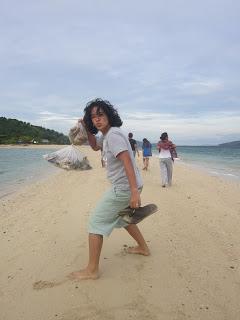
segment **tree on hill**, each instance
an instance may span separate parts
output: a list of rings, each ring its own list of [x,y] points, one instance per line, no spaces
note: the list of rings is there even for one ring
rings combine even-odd
[[[0,144],[4,144],[27,143],[31,143],[34,141],[40,144],[44,141],[48,142],[50,144],[70,144],[68,137],[61,133],[57,132],[53,130],[43,128],[43,127],[31,125],[32,124],[28,123],[14,119],[8,119],[4,117],[0,117]]]

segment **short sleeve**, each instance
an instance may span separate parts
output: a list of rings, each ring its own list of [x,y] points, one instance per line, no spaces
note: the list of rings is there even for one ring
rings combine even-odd
[[[128,151],[129,150],[127,142],[123,135],[119,132],[111,132],[111,134],[109,134],[107,141],[109,150],[112,152],[115,157],[117,157],[118,154],[124,151]]]

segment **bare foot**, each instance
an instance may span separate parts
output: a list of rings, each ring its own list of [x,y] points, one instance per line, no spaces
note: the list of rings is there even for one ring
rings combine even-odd
[[[126,249],[126,252],[132,254],[138,254],[146,256],[149,256],[150,254],[150,250],[147,248],[142,248],[138,246],[134,247],[130,247]]]
[[[95,280],[99,278],[99,273],[97,272],[90,272],[87,268],[79,271],[77,271],[70,273],[68,277],[73,280],[88,280],[90,279]]]

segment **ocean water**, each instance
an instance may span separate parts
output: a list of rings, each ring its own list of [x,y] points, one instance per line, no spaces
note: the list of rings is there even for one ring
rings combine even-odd
[[[0,148],[0,198],[17,190],[22,186],[46,177],[57,172],[62,169],[57,168],[43,159],[43,155],[57,150],[55,149],[41,149],[19,148]],[[224,178],[240,181],[240,148],[231,148],[212,146],[179,146],[177,149],[178,155],[180,160],[175,160],[181,163],[186,164],[206,170],[209,174],[220,176]],[[158,153],[155,145],[153,145],[153,153],[156,157]]]
[[[185,163],[205,170],[209,173],[213,175],[220,176],[223,178],[235,180],[240,182],[240,148],[234,148],[215,146],[178,146],[177,149],[178,156],[180,160],[175,160],[181,163]],[[155,144],[153,147],[153,153],[157,156],[158,151],[154,149]]]
[[[47,162],[47,161],[43,159],[43,155],[57,150],[55,149],[41,149],[19,148],[0,148],[0,198],[12,193],[17,190],[22,186],[44,178],[60,170]]]

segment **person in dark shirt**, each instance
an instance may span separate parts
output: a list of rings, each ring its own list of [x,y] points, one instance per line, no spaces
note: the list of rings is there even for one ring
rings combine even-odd
[[[134,157],[135,157],[137,152],[138,156],[139,158],[139,152],[137,147],[137,143],[135,139],[133,139],[133,133],[129,133],[128,136],[129,140],[133,153]]]

